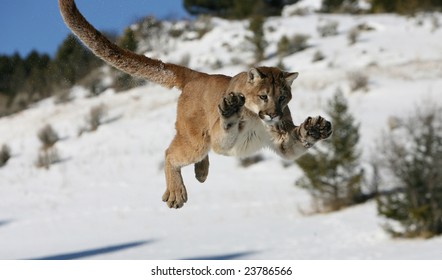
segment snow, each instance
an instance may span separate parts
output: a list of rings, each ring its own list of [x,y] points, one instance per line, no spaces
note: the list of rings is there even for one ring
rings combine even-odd
[[[306,192],[293,185],[302,173],[295,165],[284,167],[281,160],[269,151],[263,151],[265,160],[247,168],[241,168],[237,159],[210,154],[211,165],[207,181],[202,185],[194,178],[192,165],[182,170],[190,199],[181,210],[171,210],[160,200],[166,186],[162,168],[164,152],[174,134],[176,102],[179,92],[150,84],[117,94],[110,90],[96,98],[87,98],[87,91],[79,86],[72,89],[73,102],[55,105],[53,98],[45,100],[25,111],[0,119],[0,144],[7,143],[11,148],[13,156],[6,166],[0,169],[0,259],[73,258],[100,259],[226,259],[231,258],[254,259],[441,259],[442,238],[407,240],[392,239],[382,229],[383,219],[377,216],[375,203],[371,202],[334,213],[315,215],[300,214],[310,208],[310,198]],[[427,16],[422,25],[416,24],[416,19],[392,15],[360,15],[356,16],[311,14],[304,16],[275,17],[268,20],[266,26],[274,26],[276,30],[266,31],[268,59],[262,65],[276,65],[278,58],[273,56],[281,35],[309,34],[311,48],[283,59],[289,71],[299,71],[300,75],[293,85],[293,99],[290,106],[295,122],[300,123],[309,115],[324,114],[327,101],[339,86],[344,91],[355,117],[361,124],[361,147],[365,164],[376,151],[376,143],[391,116],[405,117],[419,103],[440,101],[442,82],[442,30],[432,30]],[[233,74],[245,70],[253,54],[244,37],[248,34],[246,22],[213,19],[213,29],[199,40],[171,42],[167,53],[155,52],[164,61],[177,62],[183,54],[190,54],[190,67],[213,73]],[[47,170],[35,168],[39,145],[36,132],[47,123],[51,124],[63,139],[56,146],[62,160]],[[107,122],[95,132],[78,134],[91,107],[104,103],[108,110]],[[349,91],[348,72],[365,72],[369,78],[368,90]],[[324,19],[338,21],[338,36],[320,38],[316,30],[317,23]],[[375,27],[373,31],[362,32],[358,42],[350,47],[347,40],[347,31],[362,22]],[[311,59],[315,50],[322,50],[326,60],[313,63]],[[215,70],[210,66],[219,59],[223,67]]]
[[[321,10],[322,4],[322,0],[304,0],[292,5],[288,5],[284,7],[282,12],[282,16],[289,17],[296,13],[298,11],[302,11],[306,13],[310,13]]]
[[[284,7],[282,12],[282,16],[289,17],[300,13],[303,14],[312,13],[318,11],[320,11],[322,7],[322,0],[302,0],[292,5],[288,5]],[[356,7],[360,10],[366,10],[366,11],[370,10],[371,6],[371,4],[366,0],[360,0],[355,4],[352,5]]]

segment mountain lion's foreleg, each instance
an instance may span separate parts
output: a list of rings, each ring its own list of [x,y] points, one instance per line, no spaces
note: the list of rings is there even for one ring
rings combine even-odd
[[[328,138],[332,133],[332,127],[330,122],[319,116],[314,118],[309,117],[299,126],[295,126],[291,120],[291,117],[284,119],[277,124],[268,127],[272,138],[273,148],[278,154],[287,159],[296,159],[304,153],[318,141]]]
[[[213,141],[212,145],[214,150],[222,154],[225,152],[230,150],[235,144],[238,137],[239,132],[241,128],[241,119],[242,111],[245,101],[245,97],[240,93],[230,93],[223,98],[218,106],[218,110],[220,117],[212,131]]]

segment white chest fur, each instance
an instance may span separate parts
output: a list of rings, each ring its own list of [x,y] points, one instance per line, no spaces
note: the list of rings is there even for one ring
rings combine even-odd
[[[269,145],[270,138],[265,126],[261,120],[257,118],[253,118],[245,121],[243,127],[239,132],[233,147],[226,153],[231,156],[242,157],[250,156],[255,153],[264,147]]]

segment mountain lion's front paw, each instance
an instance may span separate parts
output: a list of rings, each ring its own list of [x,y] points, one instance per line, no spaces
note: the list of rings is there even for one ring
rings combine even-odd
[[[301,135],[303,139],[301,139],[306,147],[310,147],[316,142],[320,140],[327,139],[332,133],[332,127],[331,123],[320,116],[314,118],[310,117],[306,119],[302,125],[302,130]]]
[[[234,93],[232,92],[227,95],[229,96],[224,97],[218,107],[220,113],[223,117],[228,118],[239,112],[243,106],[245,102],[245,97],[240,93]]]

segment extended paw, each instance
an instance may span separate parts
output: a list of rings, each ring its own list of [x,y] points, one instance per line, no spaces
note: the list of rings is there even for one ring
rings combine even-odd
[[[163,195],[162,200],[167,203],[168,207],[177,209],[182,207],[187,200],[187,192],[184,186],[183,187],[172,190],[166,189],[165,193]]]
[[[303,139],[307,146],[312,145],[317,141],[328,138],[332,133],[332,127],[331,123],[320,116],[314,118],[310,117],[306,119],[302,125],[303,129]]]
[[[219,109],[220,114],[224,117],[228,118],[239,112],[243,106],[245,102],[245,97],[240,93],[235,93],[231,92],[225,97],[223,99],[219,105],[218,107]]]

